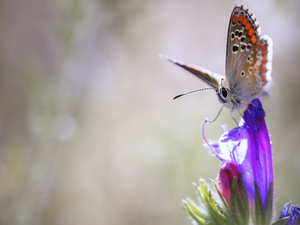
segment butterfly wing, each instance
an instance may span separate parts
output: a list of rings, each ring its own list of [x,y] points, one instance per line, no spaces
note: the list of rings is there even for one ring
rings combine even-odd
[[[271,78],[272,46],[272,39],[266,35],[261,37],[260,36],[261,32],[258,22],[254,16],[248,9],[243,6],[235,6],[231,15],[229,23],[227,42],[226,59],[226,78],[231,92],[236,96],[235,99],[238,102],[242,101],[250,102],[253,97],[255,96],[267,94],[263,89],[266,84],[271,82]]]
[[[237,85],[233,91],[244,100],[249,101],[256,96],[264,96],[269,94],[266,91],[267,87],[271,84],[272,80],[271,76],[272,66],[271,68],[272,60],[272,47],[273,45],[272,40],[269,36],[265,35],[260,37],[256,44],[248,55],[245,62],[241,65],[237,72],[236,80],[235,81]]]
[[[243,6],[235,6],[231,14],[228,27],[227,41],[226,52],[226,78],[229,88],[232,92],[236,89],[239,84],[239,79],[237,79],[240,74],[240,70],[246,61],[249,54],[259,39],[260,31],[258,23],[252,13],[248,9]]]
[[[220,75],[212,72],[204,68],[190,64],[187,64],[181,61],[167,57],[168,56],[158,55],[162,58],[167,60],[176,65],[195,76],[204,82],[208,85],[216,90],[218,89],[220,81],[220,80],[224,77]]]

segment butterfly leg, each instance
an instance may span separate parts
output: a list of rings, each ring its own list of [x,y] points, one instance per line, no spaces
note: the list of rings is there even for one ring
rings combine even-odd
[[[247,103],[243,101],[244,104],[249,105],[250,104],[259,109],[260,107],[251,102],[249,104],[245,104]],[[254,116],[249,109],[248,107],[247,110],[252,117],[254,118]]]
[[[243,115],[242,115],[237,106],[236,104],[235,106],[236,110],[237,110],[241,117],[242,118],[244,119]],[[252,113],[250,112],[249,110],[250,114]],[[244,121],[246,122],[245,119]]]
[[[262,107],[257,106],[253,103],[251,102],[250,104],[259,109]]]
[[[208,118],[205,118],[205,122],[211,123],[215,121],[219,116],[220,115],[222,110],[225,105],[222,105],[216,117],[212,120],[208,120]]]
[[[231,115],[231,114],[234,109],[235,108],[231,108],[229,113],[232,119],[234,120],[238,127],[239,127],[239,125],[235,118]],[[238,109],[237,108],[237,110],[238,110]]]

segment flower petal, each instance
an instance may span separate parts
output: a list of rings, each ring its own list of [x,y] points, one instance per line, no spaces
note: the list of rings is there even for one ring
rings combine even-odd
[[[236,177],[238,186],[239,184],[239,172],[237,167],[235,163],[230,162],[226,162],[222,167],[219,172],[217,180],[217,185],[221,194],[224,198],[229,206],[230,206],[230,202],[231,192],[232,188],[233,178]]]
[[[291,204],[291,200],[289,203],[285,204],[281,211],[280,216],[280,218],[285,218],[283,217],[291,216],[286,224],[287,225],[296,225],[300,224],[300,208],[296,206],[292,205]]]

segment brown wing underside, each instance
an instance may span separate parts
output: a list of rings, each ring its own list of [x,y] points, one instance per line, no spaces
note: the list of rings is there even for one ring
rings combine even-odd
[[[211,72],[211,71],[208,70],[191,64],[185,64],[184,62],[174,59],[172,59],[166,56],[160,55],[160,57],[167,60],[176,65],[195,76],[211,87],[215,89],[218,89],[220,80],[221,80],[222,76]]]

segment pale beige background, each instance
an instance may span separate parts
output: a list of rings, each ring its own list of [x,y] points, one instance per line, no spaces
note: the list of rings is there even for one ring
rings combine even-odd
[[[28,225],[45,224],[100,225],[135,224],[191,224],[180,205],[182,199],[188,196],[196,198],[191,182],[197,182],[200,176],[207,179],[216,177],[220,164],[218,160],[208,156],[208,150],[204,148],[201,130],[205,117],[214,118],[220,106],[213,91],[198,93],[173,101],[172,97],[176,94],[207,86],[159,57],[160,53],[202,66],[219,73],[224,73],[226,36],[229,17],[236,1],[214,1],[192,0],[188,1],[94,0],[79,1],[73,0],[1,0],[0,5],[0,157],[0,224],[21,224]],[[300,30],[299,1],[250,1],[240,1],[253,11],[260,22],[263,33],[272,36],[274,43],[273,78],[274,84],[270,91],[273,96],[263,102],[273,145],[276,203],[278,209],[291,198],[295,204],[300,204],[300,96]],[[207,127],[207,137],[217,139],[222,133],[221,124],[226,123],[231,129],[235,125],[225,109],[219,119]]]

